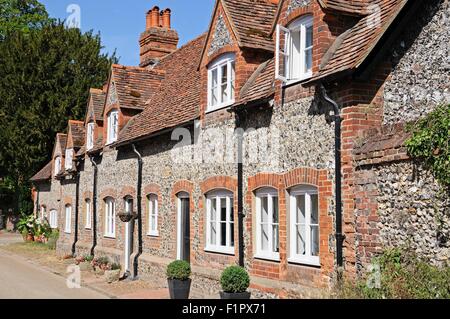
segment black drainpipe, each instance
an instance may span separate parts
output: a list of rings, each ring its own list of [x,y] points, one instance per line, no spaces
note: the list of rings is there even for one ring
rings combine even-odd
[[[334,114],[331,118],[335,123],[335,190],[336,212],[336,226],[335,224],[336,231],[335,235],[336,239],[336,259],[338,270],[338,279],[341,280],[340,274],[343,263],[343,243],[345,236],[342,232],[342,175],[341,171],[342,167],[341,158],[341,130],[342,118],[338,104],[328,96],[327,92],[323,84],[320,84],[320,91],[325,101],[332,105]]]
[[[79,200],[80,180],[80,173],[78,167],[78,163],[77,163],[75,175],[76,182],[76,186],[75,213],[75,228],[74,241],[72,247],[72,255],[75,256],[76,252],[76,245],[78,241],[79,217]]]
[[[136,148],[135,144],[132,144],[133,152],[137,155],[138,163],[138,169],[137,192],[137,207],[138,229],[138,252],[135,257],[133,265],[134,271],[133,278],[134,280],[138,279],[138,258],[142,255],[143,251],[142,227],[142,194],[141,196],[142,188],[142,183],[143,161],[141,155]]]
[[[241,109],[233,108],[228,112],[235,113],[235,123],[238,134],[237,163],[238,194],[238,238],[239,238],[238,242],[239,246],[238,248],[239,266],[245,267],[244,244],[244,219],[245,215],[243,209],[243,139],[242,124],[244,120],[245,116],[244,114],[245,110]]]
[[[91,256],[95,256],[95,249],[97,245],[97,184],[98,170],[98,166],[93,157],[89,157],[91,162],[94,169],[93,184],[92,208],[93,218],[93,228],[92,226],[93,234],[93,245],[91,249]]]

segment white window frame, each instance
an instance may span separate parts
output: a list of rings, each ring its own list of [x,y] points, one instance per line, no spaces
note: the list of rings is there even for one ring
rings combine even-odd
[[[288,84],[304,80],[312,77],[312,70],[306,70],[305,66],[306,62],[306,51],[311,50],[312,52],[314,46],[312,45],[306,49],[306,29],[313,26],[313,18],[310,14],[299,18],[290,24],[287,28],[277,24],[276,33],[276,53],[275,78],[281,80]],[[291,34],[294,32],[300,32],[300,52],[296,54],[300,57],[300,67],[299,76],[295,78],[292,75],[293,72],[292,67],[292,63],[294,56],[293,51],[292,38]],[[281,59],[283,59],[284,65],[284,73],[281,72]],[[284,34],[284,46],[281,42],[283,38],[283,32]]]
[[[105,200],[105,212],[104,216],[105,220],[105,227],[104,236],[108,238],[115,238],[115,219],[116,213],[115,215],[116,207],[115,200],[112,198],[108,198],[106,199]]]
[[[55,210],[51,210],[50,212],[49,223],[51,228],[53,229],[57,229],[58,227],[58,220],[57,222],[58,216],[58,212]]]
[[[221,56],[212,64],[208,68],[208,103],[207,112],[212,112],[234,104],[236,91],[235,88],[236,73],[235,60],[235,53],[229,53]],[[221,101],[222,93],[222,87],[224,83],[222,83],[222,67],[226,65],[228,72],[227,85],[227,91],[228,101]],[[213,80],[212,75],[214,70],[217,70],[217,104],[213,105],[212,94],[212,86]],[[234,69],[231,67],[234,63]],[[232,87],[234,87],[234,93],[233,91]]]
[[[66,149],[65,154],[65,169],[68,170],[72,169],[73,165],[73,149],[69,148],[71,149]]]
[[[60,174],[61,170],[61,164],[62,164],[61,160],[61,156],[57,156],[55,159],[55,168],[54,175],[56,176]]]
[[[94,134],[95,126],[94,122],[90,122],[87,126],[87,136],[86,147],[88,151],[94,148]]]
[[[65,228],[64,230],[66,234],[70,234],[71,232],[72,213],[72,206],[70,205],[66,205],[65,208]]]
[[[117,110],[113,110],[108,114],[107,119],[107,144],[111,144],[117,141],[118,137],[119,121],[119,113]]]
[[[280,225],[279,221],[280,217],[279,203],[279,199],[278,190],[271,188],[264,188],[256,191],[256,252],[254,258],[278,261],[280,260],[280,252],[273,252],[273,226],[277,224],[278,226],[278,250],[280,250],[280,238],[279,234],[280,230]],[[261,198],[268,197],[268,212],[269,214],[267,223],[269,227],[268,228],[268,250],[262,250],[261,244],[262,234],[261,223],[262,225],[261,204]],[[278,223],[274,223],[273,218],[273,199],[274,197],[278,198]]]
[[[231,242],[232,230],[234,233],[236,222],[233,214],[233,220],[231,220],[232,212],[234,215],[234,208],[233,193],[225,190],[216,190],[207,194],[206,198],[207,206],[206,243],[205,251],[233,255],[235,254],[235,246],[236,240],[235,236],[233,246]],[[220,215],[221,213],[221,203],[222,199],[226,199],[226,235],[225,233],[226,242],[225,246],[221,245],[221,233],[222,229],[221,224],[224,223],[221,219]],[[216,230],[216,244],[211,244],[211,223],[215,222]],[[217,210],[216,213],[216,221],[211,221],[212,205],[213,201],[215,201]]]
[[[152,236],[157,237],[159,236],[158,225],[158,196],[155,194],[149,194],[147,197],[147,204],[148,226],[148,236]],[[152,217],[154,217],[155,223],[156,224],[152,225]]]
[[[42,205],[40,211],[40,219],[43,221],[46,217],[46,206],[44,205]]]
[[[91,229],[92,227],[92,204],[90,199],[86,199],[85,202],[85,229]]]
[[[315,266],[320,266],[320,257],[311,255],[311,233],[310,228],[313,226],[317,226],[318,230],[319,241],[318,245],[319,249],[319,254],[320,256],[320,222],[319,199],[318,189],[314,186],[303,185],[293,188],[290,192],[290,241],[290,255],[287,262],[305,264]],[[297,220],[297,196],[305,196],[305,223],[304,223],[306,235],[305,242],[305,255],[297,254],[297,225],[301,224]],[[317,204],[318,220],[318,224],[311,224],[311,195],[317,195],[318,199]]]

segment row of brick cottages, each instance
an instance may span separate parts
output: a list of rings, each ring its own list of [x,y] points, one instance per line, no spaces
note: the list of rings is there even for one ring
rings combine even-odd
[[[160,279],[165,265],[175,258],[191,261],[195,273],[210,291],[218,290],[217,277],[225,266],[238,263],[250,270],[255,287],[277,294],[286,289],[295,295],[305,294],[301,287],[329,287],[340,265],[349,273],[355,272],[355,237],[353,225],[354,196],[347,181],[351,175],[351,144],[362,130],[380,123],[380,115],[367,119],[357,105],[379,104],[378,90],[386,76],[384,69],[376,67],[376,75],[357,80],[348,72],[375,66],[376,47],[392,34],[385,32],[402,10],[407,10],[407,1],[393,0],[381,3],[382,16],[379,27],[371,28],[363,6],[338,4],[332,6],[330,1],[250,1],[220,0],[216,2],[209,31],[178,49],[178,34],[171,27],[171,12],[155,7],[146,14],[146,31],[140,35],[141,67],[112,66],[108,82],[103,89],[91,89],[85,122],[69,121],[67,134],[57,134],[51,161],[34,178],[36,212],[48,219],[52,227],[60,229],[58,253],[107,255],[121,263],[126,273],[134,277],[146,273]],[[335,159],[341,136],[343,140],[342,156]],[[236,128],[243,128],[245,134],[233,133]],[[344,114],[326,92],[337,100]],[[132,215],[133,219],[126,223],[121,221]],[[343,221],[346,239],[341,234]]]

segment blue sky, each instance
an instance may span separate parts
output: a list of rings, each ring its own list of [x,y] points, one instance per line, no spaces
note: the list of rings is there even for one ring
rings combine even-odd
[[[120,63],[126,65],[139,65],[139,46],[138,41],[140,33],[145,30],[145,13],[156,4],[162,9],[167,8],[172,8],[172,27],[178,31],[180,38],[179,46],[196,37],[207,30],[210,20],[215,0],[39,0],[45,5],[51,17],[66,19],[71,14],[66,12],[69,5],[76,4],[81,8],[81,27],[84,32],[93,29],[95,33],[100,32],[102,41],[106,51],[112,52],[117,48],[117,55],[120,59]]]

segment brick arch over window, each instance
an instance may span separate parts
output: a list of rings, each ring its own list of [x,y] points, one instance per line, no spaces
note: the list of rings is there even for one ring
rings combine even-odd
[[[194,190],[194,184],[191,182],[187,180],[182,180],[175,183],[172,189],[172,197],[176,197],[178,193],[182,192],[186,192],[190,194],[191,198]]]
[[[101,200],[105,200],[107,198],[111,198],[115,200],[116,200],[118,196],[117,195],[117,191],[115,189],[111,188],[108,188],[104,190],[100,193],[100,196],[99,196]]]
[[[200,183],[200,186],[202,194],[206,194],[211,191],[220,189],[227,190],[235,194],[237,191],[237,179],[233,177],[227,176],[216,176],[207,179]]]
[[[136,191],[135,187],[129,186],[123,186],[119,193],[119,198],[124,199],[128,197],[135,198],[136,198]]]
[[[206,65],[207,67],[213,63],[223,55],[227,54],[228,53],[237,54],[237,50],[235,45],[227,45],[219,49],[214,53],[210,56],[208,58],[206,62]]]
[[[286,23],[285,25],[287,26],[288,25],[299,18],[300,18],[307,15],[313,15],[313,9],[311,4],[309,5],[304,7],[300,7],[295,9],[287,16]]]
[[[87,191],[83,192],[83,200],[90,199],[91,201],[93,197],[93,193],[90,191]]]
[[[152,183],[147,185],[143,188],[144,195],[147,196],[151,194],[156,194],[159,198],[161,195],[161,189],[160,185]]]
[[[288,189],[295,186],[300,185],[305,185],[319,186],[320,178],[327,177],[327,170],[318,170],[311,168],[299,168],[288,172],[283,175],[284,183],[286,188]]]
[[[266,187],[273,188],[278,190],[282,186],[283,180],[282,175],[269,173],[261,173],[249,178],[248,179],[248,188],[249,192],[253,192],[258,189]]]
[[[64,196],[64,200],[63,202],[64,206],[71,205],[69,206],[73,206],[73,201],[72,197],[68,196],[66,196],[65,198]]]

